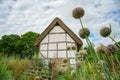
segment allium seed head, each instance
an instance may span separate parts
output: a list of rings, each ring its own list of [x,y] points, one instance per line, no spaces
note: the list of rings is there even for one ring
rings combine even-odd
[[[64,61],[62,62],[67,63],[68,61],[68,59],[66,58],[62,60]]]
[[[76,47],[73,45],[71,46],[72,50],[76,50]]]
[[[100,34],[101,36],[105,37],[109,36],[111,32],[111,28],[107,27],[103,27],[102,29],[101,27]]]
[[[76,67],[79,69],[81,66],[81,61],[76,61]]]
[[[80,29],[79,32],[79,36],[83,39],[84,39],[86,35],[88,37],[90,33],[89,29],[87,28],[82,28],[84,29]]]
[[[67,45],[66,50],[70,50],[71,48],[72,47],[68,46]]]
[[[107,48],[106,51],[108,53],[112,53],[112,54],[118,51],[118,49],[116,45],[112,44],[109,45],[105,48]]]
[[[84,16],[84,12],[85,13],[83,8],[79,7],[78,7],[74,9],[73,8],[72,16],[76,19],[82,18]]]
[[[102,60],[99,60],[98,63],[98,65],[102,65],[106,63]]]
[[[76,55],[76,57],[80,54],[78,53],[74,54]]]
[[[74,70],[71,71],[71,76],[75,77],[74,76],[76,75],[76,71]]]
[[[100,47],[99,45],[96,49],[98,54],[99,53],[106,53],[106,47],[102,45]]]
[[[78,52],[80,53],[78,54],[83,55],[87,55],[88,54],[86,50],[82,50]]]

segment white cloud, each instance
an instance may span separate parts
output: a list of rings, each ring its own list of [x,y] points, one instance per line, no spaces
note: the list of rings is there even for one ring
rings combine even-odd
[[[72,16],[72,11],[75,7],[79,6],[84,8],[85,10],[85,15],[82,19],[85,27],[88,27],[91,31],[92,34],[96,34],[90,37],[90,38],[97,46],[100,42],[104,43],[106,40],[105,38],[100,37],[99,33],[99,29],[103,26],[108,26],[110,22],[114,26],[112,35],[117,35],[116,40],[120,41],[120,36],[118,35],[120,31],[120,11],[119,4],[120,6],[119,0],[75,0],[77,1],[73,0],[19,0],[15,1],[11,0],[6,0],[1,2],[0,5],[0,11],[3,13],[0,13],[0,36],[7,34],[18,34],[20,35],[26,33],[24,32],[32,31],[40,33],[48,26],[55,17],[60,17],[66,25],[70,27],[77,35],[80,28],[79,20],[74,19]],[[105,44],[111,43],[109,39],[108,38],[107,41]],[[9,15],[6,15],[7,14]]]

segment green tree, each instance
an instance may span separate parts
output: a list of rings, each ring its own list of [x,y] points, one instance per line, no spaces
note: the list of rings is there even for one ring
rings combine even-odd
[[[0,52],[9,56],[12,55],[16,55],[21,57],[22,58],[28,57],[31,58],[34,54],[35,52],[36,54],[37,50],[33,44],[34,44],[34,42],[39,35],[38,33],[32,32],[28,32],[24,34],[20,37],[21,36],[13,34],[9,35],[6,35],[2,36],[2,37],[0,41]]]
[[[13,34],[9,35],[5,35],[1,37],[3,38],[0,40],[0,51],[3,53],[8,55],[8,56],[15,53],[15,47],[16,43],[20,40],[20,36]]]
[[[27,57],[31,58],[34,54],[35,52],[36,54],[37,50],[33,44],[34,44],[34,42],[39,35],[38,33],[32,32],[29,32],[25,33],[25,34],[21,36],[21,40],[16,44],[16,52],[20,54],[20,57],[24,58],[24,57],[28,56]]]

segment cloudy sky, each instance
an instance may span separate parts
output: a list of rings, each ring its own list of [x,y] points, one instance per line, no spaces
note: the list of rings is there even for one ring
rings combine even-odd
[[[100,28],[104,26],[109,26],[109,23],[111,23],[112,27],[112,32],[111,36],[115,36],[116,41],[120,41],[120,0],[0,0],[0,39],[2,35],[16,34],[21,35],[29,31],[40,33],[48,26],[55,17],[59,17],[66,25],[78,35],[78,32],[81,27],[79,21],[79,20],[74,19],[72,16],[72,10],[76,7],[83,7],[85,11],[85,14],[83,18],[82,18],[84,26],[90,29],[91,33],[90,37],[91,41],[93,41],[95,45],[99,45],[97,44],[102,43],[106,45],[113,42],[108,38],[102,38],[99,33]]]

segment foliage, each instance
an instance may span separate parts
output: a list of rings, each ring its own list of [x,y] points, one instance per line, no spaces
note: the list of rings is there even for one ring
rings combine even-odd
[[[22,60],[18,59],[12,58],[11,57],[5,61],[3,61],[6,65],[7,63],[8,69],[9,70],[13,73],[14,78],[17,79],[27,70],[30,69],[31,64],[29,60],[25,59],[20,59]],[[4,60],[5,60],[5,59],[4,58]]]
[[[34,55],[31,60],[32,66],[45,67],[45,61],[37,55]]]
[[[13,80],[12,76],[12,72],[11,71],[7,69],[7,65],[0,62],[0,80]]]
[[[49,76],[50,74],[49,70],[45,68],[45,63],[44,65],[43,59],[40,59],[37,57],[36,56],[34,57],[30,60],[28,58],[22,59],[17,56],[9,56],[9,57],[4,55],[3,56],[1,52],[0,57],[0,80],[34,80],[36,77],[36,76],[40,75],[41,76],[51,77]],[[28,72],[31,71],[33,72]],[[9,79],[8,78],[9,76]]]
[[[0,41],[0,51],[3,53],[7,54],[8,56],[14,54],[15,52],[15,44],[20,40],[20,36],[12,34],[10,35],[6,35],[2,36],[2,39]]]
[[[3,38],[0,40],[0,52],[1,52],[6,55],[8,56],[12,55],[16,55],[21,57],[22,58],[29,57],[30,58],[35,54],[33,53],[37,53],[37,49],[35,48],[33,44],[34,44],[35,39],[39,36],[39,34],[34,32],[29,32],[25,33],[25,34],[21,36],[13,34],[9,35],[5,35],[1,37]]]

